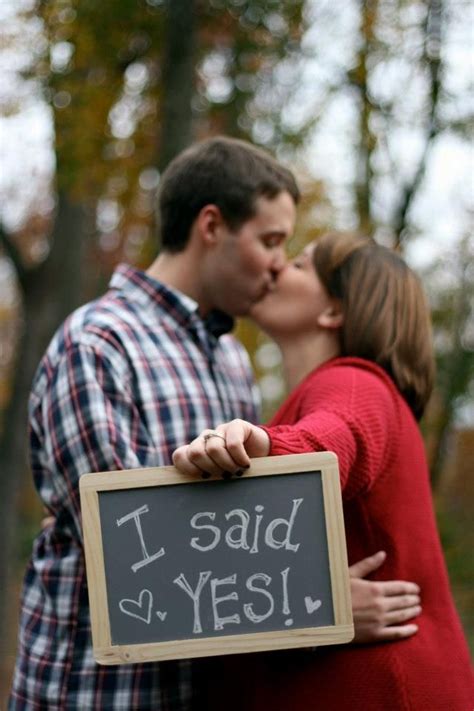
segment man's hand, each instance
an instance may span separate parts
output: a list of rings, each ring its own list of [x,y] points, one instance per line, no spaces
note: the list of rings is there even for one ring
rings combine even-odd
[[[386,559],[386,552],[380,551],[374,555],[364,559],[353,565],[349,569],[351,580],[351,593],[355,632],[354,643],[365,643],[400,640],[411,636],[418,631],[418,627],[415,623],[403,624],[421,613],[420,596],[420,587],[414,583],[403,581],[373,581],[363,580],[366,576],[380,567]]]

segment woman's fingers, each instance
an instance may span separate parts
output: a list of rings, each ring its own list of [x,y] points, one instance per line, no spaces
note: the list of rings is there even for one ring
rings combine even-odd
[[[220,433],[216,430],[205,430],[201,435],[188,445],[184,445],[173,452],[173,463],[182,473],[194,476],[207,476],[212,475],[219,476],[226,472],[235,473],[241,468],[231,457],[226,448],[225,435]]]
[[[234,460],[239,463],[242,467],[248,467],[250,464],[250,458],[266,456],[270,455],[270,439],[265,430],[246,421],[236,419],[226,425],[226,445]]]
[[[392,596],[411,595],[413,594],[418,595],[420,592],[420,588],[416,583],[405,581],[396,580],[394,581],[377,581],[376,585],[378,586],[380,594],[384,596]]]
[[[413,635],[418,632],[418,626],[415,624],[409,624],[401,626],[385,627],[380,629],[377,633],[377,641],[393,641],[407,638]]]
[[[204,441],[202,447],[196,449],[196,463],[200,466],[207,466],[212,467],[208,470],[213,474],[221,474],[225,472],[235,473],[241,469],[241,465],[232,457],[226,445],[226,436],[221,434],[217,431],[208,435],[204,435]]]
[[[401,595],[385,597],[383,601],[386,611],[389,612],[396,610],[401,610],[409,608],[412,608],[421,604],[420,596],[416,594],[407,594],[405,595]]]
[[[377,553],[365,558],[349,567],[349,573],[351,578],[363,578],[378,569],[382,565],[386,558],[386,554],[385,551],[378,551]]]
[[[386,612],[385,617],[385,624],[390,626],[394,625],[398,625],[416,617],[421,614],[422,609],[420,605],[413,605],[413,606]]]
[[[181,473],[192,476],[203,476],[203,470],[202,470],[192,462],[190,460],[188,456],[188,445],[184,445],[175,450],[172,456],[172,460],[174,465]]]

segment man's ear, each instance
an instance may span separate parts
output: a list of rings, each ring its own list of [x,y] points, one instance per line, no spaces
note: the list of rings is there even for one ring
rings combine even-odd
[[[219,230],[223,223],[223,218],[220,210],[215,204],[208,204],[203,207],[198,214],[195,221],[195,226],[203,244],[208,246],[212,246],[216,244],[219,238]]]
[[[344,321],[344,317],[342,309],[342,304],[340,300],[336,299],[331,299],[330,304],[318,315],[318,324],[321,328],[332,329],[336,329],[341,327]]]

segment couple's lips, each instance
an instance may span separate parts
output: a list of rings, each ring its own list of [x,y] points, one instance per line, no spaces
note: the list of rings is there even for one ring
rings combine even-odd
[[[262,289],[260,293],[257,297],[254,302],[255,305],[257,305],[270,295],[274,293],[277,289],[276,284],[272,283],[271,285],[267,285],[264,289]]]
[[[266,294],[276,291],[278,287],[278,278],[272,278],[272,280],[266,284],[264,291],[265,295]]]
[[[265,283],[256,297],[254,301],[255,305],[261,301],[270,294],[278,290],[278,278],[271,277],[273,278]]]
[[[278,283],[278,278],[276,278],[269,283],[266,288],[266,293],[272,293],[278,291],[279,286]]]

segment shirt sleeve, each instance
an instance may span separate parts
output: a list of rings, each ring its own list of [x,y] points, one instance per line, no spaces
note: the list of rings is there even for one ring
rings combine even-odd
[[[302,398],[299,419],[293,424],[264,427],[271,440],[271,455],[324,451],[334,451],[338,457],[341,482],[344,498],[347,500],[370,489],[387,467],[388,458],[398,438],[398,431],[395,400],[387,385],[375,374],[352,367],[342,366],[329,369],[310,382]]]
[[[48,492],[47,503],[56,516],[62,515],[71,522],[82,540],[79,493],[79,478],[83,473],[126,469],[145,466],[152,453],[152,444],[142,417],[135,404],[122,358],[111,359],[93,347],[75,344],[70,346],[50,375],[42,399],[34,404],[30,417],[33,470],[41,493]]]

